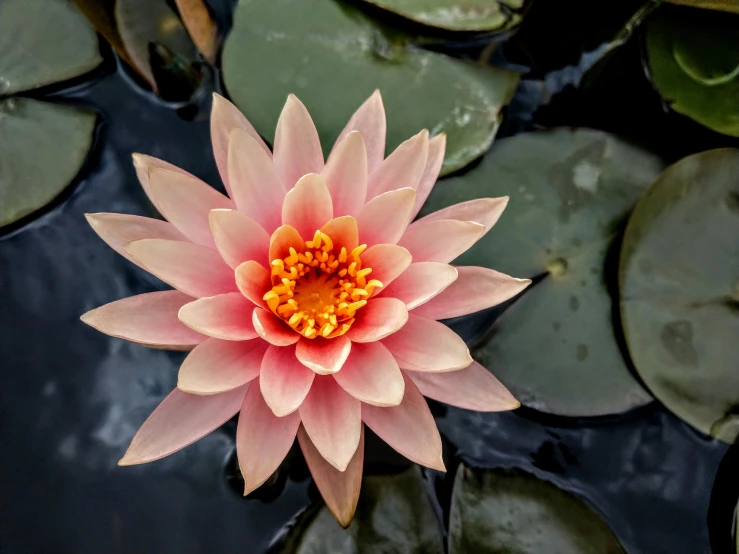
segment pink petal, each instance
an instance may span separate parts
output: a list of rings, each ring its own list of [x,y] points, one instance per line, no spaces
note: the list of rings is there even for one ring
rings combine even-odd
[[[484,198],[476,199],[452,205],[432,213],[411,224],[411,228],[417,225],[423,225],[431,221],[448,220],[471,221],[483,225],[485,228],[483,235],[493,227],[500,217],[508,203],[509,196],[496,198]]]
[[[358,225],[356,219],[352,216],[342,216],[331,220],[322,227],[321,231],[326,234],[331,238],[334,247],[334,251],[340,251],[342,247],[346,248],[349,253],[359,245],[359,240]]]
[[[298,430],[298,438],[302,451],[311,474],[327,506],[340,525],[345,528],[349,526],[354,516],[360,494],[364,456],[364,429],[361,430],[359,445],[354,455],[344,471],[340,471],[328,463],[318,451],[308,435],[304,427],[300,426]]]
[[[264,151],[271,156],[269,149],[251,124],[233,104],[217,93],[213,93],[213,100],[210,123],[211,137],[214,155],[217,167],[228,194],[232,196],[228,172],[228,154],[230,134],[236,128],[242,129],[252,136]]]
[[[228,265],[235,269],[242,263],[249,260],[255,260],[264,265],[268,263],[269,235],[255,220],[236,210],[212,210],[209,215],[211,229],[216,246],[221,255]]]
[[[259,374],[263,357],[268,345],[263,340],[235,341],[226,341],[213,338],[209,338],[193,350],[184,361],[180,368],[178,376],[178,388],[184,392],[205,395],[216,394],[237,388],[255,379]]]
[[[151,190],[157,205],[164,217],[192,242],[214,248],[215,245],[209,223],[209,210],[220,208],[229,209],[235,208],[234,202],[199,179],[173,171],[159,168],[152,168],[149,173]]]
[[[368,170],[371,173],[381,165],[385,155],[386,121],[384,108],[380,91],[376,89],[373,94],[364,102],[352,116],[338,138],[334,147],[334,151],[340,142],[352,131],[359,131],[363,137],[366,147]]]
[[[238,287],[243,296],[250,300],[254,305],[267,308],[263,297],[272,287],[270,276],[270,272],[256,261],[251,260],[243,263],[236,268],[235,273],[235,280]]]
[[[101,332],[111,336],[150,346],[178,350],[189,350],[204,341],[207,337],[188,328],[178,320],[177,313],[182,306],[194,299],[178,291],[163,291],[143,294],[122,299],[94,309],[81,316],[82,321]]]
[[[416,190],[426,165],[429,145],[429,134],[427,130],[423,130],[397,147],[395,151],[387,157],[377,169],[370,174],[368,185],[367,201],[380,194],[401,188],[409,187]]]
[[[276,417],[283,417],[297,410],[303,402],[310,389],[315,377],[315,373],[300,363],[296,357],[296,346],[279,347],[270,345],[261,365],[260,383],[261,391],[265,401]]]
[[[289,191],[302,176],[311,173],[320,174],[325,166],[319,137],[312,120],[306,108],[295,95],[290,94],[282,111],[278,121],[275,134],[273,159],[278,174]]]
[[[378,296],[398,298],[406,304],[407,309],[411,310],[427,302],[449,287],[457,278],[457,269],[450,265],[437,262],[421,262],[413,264],[390,285],[382,290]]]
[[[359,343],[354,344],[350,355],[340,372],[336,373],[334,377],[338,384],[347,392],[360,401],[377,406],[385,407],[398,405],[402,400],[405,388],[403,378],[398,365],[393,356],[381,342],[363,344]]]
[[[134,437],[125,455],[118,463],[122,466],[146,463],[160,459],[182,449],[215,430],[232,417],[240,410],[248,385],[220,394],[206,396],[190,394],[174,389],[159,405],[144,423]]]
[[[412,260],[410,253],[406,249],[396,245],[386,244],[379,244],[369,248],[362,253],[360,257],[364,268],[372,268],[371,279],[379,280],[386,287],[396,278],[408,268]],[[382,289],[374,291],[377,293]]]
[[[284,259],[290,255],[290,247],[294,248],[298,251],[302,251],[304,247],[304,242],[301,236],[296,229],[288,225],[283,225],[273,232],[270,240],[269,255],[268,256],[270,263],[277,259]],[[313,238],[312,234],[309,239]]]
[[[255,329],[262,338],[271,344],[277,346],[288,346],[294,344],[300,339],[301,335],[292,329],[281,319],[265,309],[259,308],[255,308],[253,315],[253,321]]]
[[[330,156],[322,173],[328,187],[333,203],[334,215],[356,215],[364,203],[367,186],[367,156],[362,135],[357,131],[353,131],[337,144]]]
[[[299,414],[295,413],[285,417],[275,417],[263,399],[258,384],[254,383],[249,389],[244,400],[239,417],[236,438],[236,446],[240,469],[245,482],[244,496],[261,486],[278,468],[292,447],[300,422]]]
[[[408,320],[408,312],[404,302],[395,298],[384,298],[378,297],[372,299],[356,313],[356,319],[346,335],[351,341],[363,343],[376,341],[384,338],[396,332],[404,326]]]
[[[334,374],[341,370],[351,351],[351,341],[344,335],[329,339],[319,337],[312,339],[302,338],[297,344],[296,355],[298,360],[305,366],[320,375]]]
[[[204,246],[185,242],[157,239],[145,239],[132,242],[125,246],[126,251],[148,271],[184,293],[197,297],[214,296],[220,294],[237,291],[233,270],[227,266],[217,251]]]
[[[429,148],[428,155],[425,167],[417,188],[417,195],[414,207],[412,213],[412,218],[416,216],[431,192],[439,176],[443,163],[446,145],[446,133],[441,133],[429,140]]]
[[[435,421],[424,398],[410,379],[404,375],[405,389],[403,400],[400,405],[393,407],[378,407],[367,404],[362,404],[362,420],[383,440],[400,453],[412,461],[437,470],[446,471],[442,458],[442,442]]]
[[[415,310],[414,314],[431,319],[444,319],[466,315],[495,306],[517,295],[531,284],[531,280],[514,278],[487,268],[469,266],[457,267],[459,275],[457,280],[437,296]]]
[[[311,440],[323,457],[332,465],[340,471],[344,471],[358,448],[361,432],[361,403],[343,390],[330,375],[322,376],[317,374],[309,393],[299,410],[304,427]]]
[[[450,329],[439,322],[421,317],[411,313],[406,325],[397,332],[383,340],[383,344],[387,347],[397,360],[401,368],[419,371],[427,371],[438,372],[459,370],[470,365],[473,361],[467,347],[462,339]]]
[[[285,197],[282,209],[282,224],[294,227],[302,236],[312,238],[315,232],[330,220],[333,216],[333,210],[331,196],[323,179],[320,175],[311,173],[301,177]]]
[[[231,188],[231,194],[239,210],[259,223],[270,234],[280,223],[282,203],[285,196],[286,190],[278,176],[272,160],[258,142],[248,133],[240,129],[236,129],[231,132],[228,154],[228,169]]]
[[[195,178],[192,174],[170,163],[151,156],[138,153],[133,153],[132,157],[135,170],[141,185],[147,196],[157,210],[161,211],[158,206],[151,189],[149,174],[151,169],[159,168],[177,172],[183,175]]]
[[[473,362],[469,367],[454,372],[446,373],[436,373],[405,371],[406,375],[413,381],[424,396],[461,408],[482,412],[493,412],[510,410],[518,408],[520,404],[497,378],[477,362]]]
[[[198,299],[183,306],[180,310],[178,316],[181,322],[198,332],[208,336],[224,340],[243,341],[252,339],[258,336],[252,323],[252,312],[255,305],[238,292]]]
[[[485,228],[480,224],[469,221],[445,220],[435,220],[411,225],[397,244],[408,249],[412,256],[414,262],[431,261],[449,263],[470,248],[484,233]]]
[[[187,241],[184,235],[177,230],[172,224],[165,221],[132,215],[112,213],[96,213],[94,214],[84,214],[88,222],[101,239],[117,252],[134,263],[138,264],[124,249],[125,244],[138,240],[149,238],[183,241]]]
[[[378,195],[368,202],[362,209],[357,218],[360,234],[361,243],[370,245],[379,244],[396,244],[407,228],[411,218],[411,211],[415,201],[416,193],[412,188],[402,188]]]

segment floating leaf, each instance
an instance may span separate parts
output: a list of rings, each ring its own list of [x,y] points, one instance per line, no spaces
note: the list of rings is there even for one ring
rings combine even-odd
[[[136,70],[144,77],[154,90],[158,90],[157,82],[151,67],[150,44],[161,44],[175,56],[190,62],[196,58],[197,51],[186,30],[176,13],[172,11],[164,0],[116,0],[114,13],[118,31],[124,47]]]
[[[739,0],[666,0],[670,3],[712,10],[716,10],[730,12],[739,14]]]
[[[0,96],[43,86],[78,76],[95,68],[102,60],[99,54],[97,36],[81,14],[70,4],[56,0],[5,0],[0,3]]]
[[[215,65],[219,42],[218,29],[206,5],[203,0],[175,0],[179,13],[190,36],[204,58]]]
[[[703,125],[723,134],[739,137],[739,32],[739,16],[702,10],[662,7],[647,23],[647,54],[651,76],[661,95],[676,112],[686,115]]]
[[[364,476],[357,512],[351,524],[346,530],[342,529],[325,506],[311,508],[303,514],[288,536],[284,548],[279,551],[284,554],[316,554],[339,553],[382,554],[396,552],[407,554],[444,554],[443,538],[438,519],[429,499],[419,467],[413,466],[399,475]]]
[[[21,98],[10,98],[0,102],[0,204],[0,227],[9,224],[46,205],[62,192],[75,177],[83,163],[90,147],[96,118],[94,114],[72,107]]]
[[[349,116],[378,87],[382,92],[388,119],[388,151],[425,127],[433,133],[447,133],[447,154],[442,172],[447,173],[462,167],[485,152],[495,136],[501,108],[511,98],[519,79],[516,73],[476,66],[435,53],[409,47],[404,37],[387,34],[355,8],[329,0],[243,0],[236,8],[234,27],[226,43],[223,56],[224,77],[229,93],[262,135],[272,141],[277,120],[287,94],[294,93],[305,103],[317,126],[325,150],[330,149]]]
[[[374,5],[419,23],[433,27],[456,31],[490,31],[500,29],[518,21],[519,17],[512,14],[508,7],[520,8],[524,1],[471,0],[364,0]]]
[[[481,197],[510,195],[509,205],[495,228],[454,263],[461,265],[480,265],[525,278],[549,273],[501,316],[482,343],[475,348],[472,355],[494,372],[523,404],[545,412],[571,416],[593,416],[620,412],[648,402],[650,398],[630,373],[618,344],[613,323],[613,297],[609,289],[609,278],[615,291],[616,269],[607,268],[607,256],[635,202],[661,170],[661,162],[655,156],[603,132],[563,129],[525,134],[499,141],[479,166],[462,176],[443,181],[435,187],[421,215],[455,203]]]
[[[551,483],[519,470],[500,469],[483,471],[475,471],[461,465],[456,474],[453,492],[449,526],[449,554],[581,554],[624,554],[622,547],[605,522],[582,500]]]
[[[666,169],[639,202],[631,217],[625,234],[620,264],[621,311],[628,348],[637,371],[653,394],[671,411],[701,431],[729,442],[733,441],[739,431],[739,353],[735,345],[739,334],[739,149],[719,149],[687,157]]]

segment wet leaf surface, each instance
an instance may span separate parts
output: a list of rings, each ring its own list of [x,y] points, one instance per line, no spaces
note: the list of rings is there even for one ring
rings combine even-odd
[[[683,114],[716,131],[728,135],[739,137],[739,41],[735,39],[739,34],[739,15],[667,6],[657,11],[648,22],[646,45],[650,72],[653,81],[662,96],[676,112]]]
[[[459,265],[480,265],[522,278],[548,274],[512,305],[476,346],[472,354],[498,376],[523,404],[548,413],[572,416],[593,416],[620,412],[648,402],[650,398],[632,376],[619,347],[612,306],[615,300],[609,287],[615,286],[616,267],[607,267],[614,244],[633,205],[662,167],[659,158],[603,132],[563,129],[527,134],[499,141],[478,167],[462,176],[440,182],[423,208],[422,215],[453,203],[486,196],[511,196],[507,209],[492,231],[454,262]]]
[[[450,546],[448,554],[470,554],[484,552],[491,554],[539,554],[545,552],[549,554],[624,554],[623,550],[607,525],[584,501],[551,483],[519,470],[472,470],[460,464],[455,479],[449,525]]]
[[[720,149],[690,156],[667,168],[638,203],[626,230],[620,264],[620,289],[622,318],[629,351],[638,372],[653,394],[677,415],[703,432],[729,442],[733,441],[739,432],[739,353],[734,345],[739,332],[739,171],[739,149]]]
[[[466,165],[488,149],[496,133],[501,108],[508,102],[518,83],[518,74],[492,68],[484,68],[408,46],[406,37],[379,27],[355,8],[332,0],[277,0],[269,2],[246,0],[237,5],[234,27],[226,42],[223,58],[224,80],[229,94],[262,135],[271,142],[280,111],[288,94],[295,93],[307,107],[318,129],[325,153],[329,151],[351,113],[376,89],[382,90],[388,123],[387,153],[423,128],[428,128],[432,134],[447,133],[447,147],[443,173],[448,173]]]
[[[8,98],[0,101],[0,209],[0,227],[10,224],[45,206],[66,189],[80,169],[92,144],[96,117],[94,113],[72,107],[23,98]]]

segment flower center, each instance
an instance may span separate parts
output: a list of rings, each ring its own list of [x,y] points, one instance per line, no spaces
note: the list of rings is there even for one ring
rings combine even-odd
[[[318,230],[312,240],[305,242],[301,252],[290,246],[290,256],[283,259],[276,259],[271,261],[272,289],[263,296],[271,311],[286,321],[289,326],[307,338],[312,339],[318,336],[331,338],[345,334],[353,323],[356,312],[365,305],[375,289],[384,286],[379,280],[367,280],[372,268],[363,268],[360,256],[367,244],[358,246],[349,252],[343,246],[337,253],[330,236]]]

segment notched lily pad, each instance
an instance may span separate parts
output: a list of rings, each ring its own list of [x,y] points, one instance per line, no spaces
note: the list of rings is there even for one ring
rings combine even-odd
[[[739,334],[739,149],[719,149],[687,157],[666,169],[639,202],[631,217],[625,234],[620,263],[620,290],[623,327],[631,357],[641,377],[652,393],[671,411],[701,431],[728,442],[734,441],[739,431],[739,351],[735,345]]]
[[[454,262],[459,265],[480,265],[522,278],[548,274],[502,315],[486,336],[473,349],[473,355],[496,374],[523,404],[544,412],[568,416],[594,416],[621,412],[646,403],[651,399],[630,372],[618,344],[614,320],[616,268],[610,271],[606,263],[633,205],[663,168],[659,158],[601,131],[561,129],[525,134],[497,142],[479,166],[465,174],[437,184],[420,215],[457,203],[479,197],[510,196],[509,206],[493,230]]]
[[[584,501],[551,483],[519,470],[498,469],[494,470],[472,470],[461,465],[456,473],[449,523],[449,554],[543,554],[624,554],[624,551],[608,526]]]
[[[78,76],[90,71],[101,63],[102,59],[99,53],[97,35],[82,15],[69,2],[54,0],[5,0],[0,3],[0,96],[36,88]]]
[[[701,124],[721,133],[739,137],[739,32],[739,15],[674,7],[663,7],[649,19],[647,29],[647,53],[651,77],[661,95],[675,111],[691,118]]]
[[[492,31],[511,26],[520,20],[519,16],[511,12],[510,7],[520,8],[523,2],[514,0],[505,2],[493,0],[363,0],[369,3],[421,24],[442,29],[456,31]]]
[[[507,71],[476,66],[435,53],[410,47],[407,37],[380,27],[354,7],[331,0],[241,0],[236,9],[234,27],[226,43],[223,55],[223,73],[229,94],[263,136],[272,141],[277,120],[287,95],[294,92],[308,108],[316,124],[325,151],[330,149],[349,116],[376,88],[382,91],[388,119],[388,151],[426,127],[434,134],[445,132],[447,136],[447,152],[442,173],[459,169],[484,153],[492,142],[499,123],[500,110],[510,99],[518,83],[519,75]]]
[[[414,466],[399,475],[364,476],[355,518],[347,529],[342,529],[325,506],[309,508],[300,518],[285,540],[285,545],[278,551],[284,554],[323,554],[336,552],[360,554],[384,554],[392,552],[401,552],[409,554],[444,554],[443,538],[438,519],[429,499],[419,468]]]
[[[54,104],[23,98],[8,98],[0,102],[0,194],[0,227],[9,224],[43,207],[60,194],[76,176],[92,143],[96,116],[92,113],[73,107]]]

